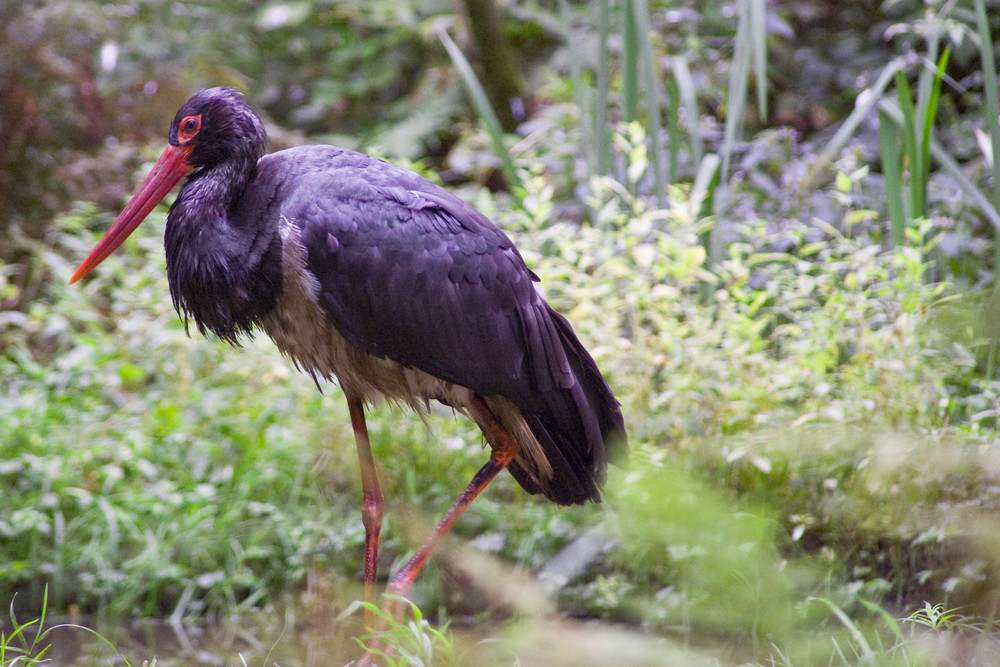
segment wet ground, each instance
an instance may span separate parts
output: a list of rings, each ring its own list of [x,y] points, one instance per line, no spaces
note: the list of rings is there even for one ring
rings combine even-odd
[[[155,667],[202,666],[263,667],[338,667],[359,658],[363,651],[354,639],[363,631],[361,614],[336,622],[336,616],[289,623],[264,614],[232,619],[217,625],[173,625],[164,621],[137,621],[113,627],[87,622],[108,641],[84,629],[69,627],[55,628],[44,641],[52,645],[46,656],[58,667],[141,667],[155,660]],[[691,651],[688,645],[621,626],[586,620],[573,620],[553,616],[509,620],[499,625],[451,626],[449,632],[459,664],[486,666],[550,667],[623,665],[646,667],[719,665],[718,659],[706,660],[704,651]]]
[[[119,667],[127,664],[138,667],[155,658],[157,667],[227,665],[241,666],[322,667],[347,664],[362,653],[354,638],[361,632],[361,617],[335,623],[334,619],[297,623],[262,615],[231,619],[216,625],[184,625],[146,620],[110,627],[91,622],[85,624],[105,638],[106,642],[94,633],[77,627],[58,627],[46,637],[52,648],[47,655],[54,665],[73,667],[108,666]]]

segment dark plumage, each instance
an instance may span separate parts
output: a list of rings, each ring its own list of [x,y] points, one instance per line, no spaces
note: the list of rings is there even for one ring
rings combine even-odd
[[[371,523],[376,550],[382,500],[371,468],[362,406],[383,396],[423,411],[431,398],[466,412],[481,425],[494,453],[459,512],[504,465],[525,489],[564,505],[599,500],[608,462],[622,462],[629,452],[618,402],[566,319],[551,309],[535,287],[536,279],[508,237],[486,217],[444,189],[411,172],[355,152],[327,146],[304,146],[264,156],[264,131],[258,118],[235,89],[215,88],[199,92],[181,107],[170,129],[170,146],[122,215],[74,277],[77,281],[112,251],[182,175],[189,175],[168,215],[165,241],[169,282],[174,305],[183,318],[233,344],[262,328],[298,366],[316,378],[339,379],[351,408],[364,475],[366,527]]]

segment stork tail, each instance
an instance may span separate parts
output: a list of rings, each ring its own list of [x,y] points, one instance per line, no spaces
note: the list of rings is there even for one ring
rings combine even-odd
[[[624,465],[629,451],[620,405],[593,359],[580,342],[568,321],[561,314],[548,309],[557,339],[576,381],[570,387],[556,388],[546,393],[544,409],[520,409],[523,418],[544,452],[551,470],[550,474],[542,474],[537,464],[523,454],[509,464],[508,469],[521,486],[531,493],[540,493],[552,501],[563,505],[582,504],[588,500],[599,502],[608,464]]]

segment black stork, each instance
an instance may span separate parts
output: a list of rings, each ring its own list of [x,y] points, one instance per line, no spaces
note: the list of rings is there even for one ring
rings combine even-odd
[[[234,88],[200,90],[179,109],[171,125],[168,145],[134,196],[69,282],[81,280],[120,245],[182,177],[188,176],[168,214],[164,239],[171,299],[181,319],[234,345],[261,328],[295,364],[315,379],[338,380],[346,398],[360,462],[363,495],[362,518],[366,531],[364,575],[366,598],[372,600],[383,504],[365,421],[364,407],[384,398],[424,414],[432,398],[469,416],[478,424],[492,450],[489,458],[424,543],[390,583],[387,591],[404,597],[437,543],[485,486],[505,467],[525,490],[564,505],[599,501],[608,462],[621,463],[629,453],[619,403],[567,320],[546,303],[512,241],[485,216],[449,192],[414,173],[356,152],[320,144],[264,155],[265,133],[259,118]]]

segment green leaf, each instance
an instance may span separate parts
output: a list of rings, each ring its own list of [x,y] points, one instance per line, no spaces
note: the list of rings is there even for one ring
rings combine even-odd
[[[904,210],[902,177],[899,135],[899,129],[883,109],[878,109],[881,162],[886,194],[886,202],[890,225],[890,239],[893,246],[902,246],[905,240],[904,231],[907,226]]]

